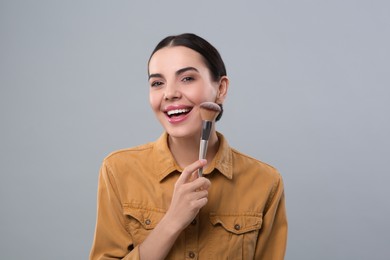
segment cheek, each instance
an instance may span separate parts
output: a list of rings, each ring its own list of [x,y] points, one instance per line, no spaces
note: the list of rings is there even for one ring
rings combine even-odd
[[[209,86],[205,89],[199,94],[199,98],[201,102],[207,101],[211,101],[214,102],[216,98],[217,94],[217,90],[212,86]]]
[[[199,85],[195,87],[188,90],[187,95],[190,96],[191,96],[193,102],[196,103],[201,103],[207,101],[214,101],[216,97],[217,93],[217,91],[215,87],[210,84],[199,84]]]
[[[160,100],[156,94],[157,93],[151,92],[149,94],[149,102],[151,107],[154,111],[159,110],[160,103],[159,100]]]

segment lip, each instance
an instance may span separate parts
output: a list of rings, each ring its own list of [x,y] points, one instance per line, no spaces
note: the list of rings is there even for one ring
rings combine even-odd
[[[192,111],[193,107],[184,105],[169,105],[171,106],[167,106],[163,111],[169,123],[173,124],[177,124],[182,122],[186,120],[188,118]],[[179,109],[190,109],[190,111],[186,114],[181,115],[179,116],[169,117],[167,113],[167,112],[172,110],[176,110]]]

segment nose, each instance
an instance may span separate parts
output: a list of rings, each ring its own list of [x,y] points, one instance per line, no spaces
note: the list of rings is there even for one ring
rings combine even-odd
[[[167,100],[172,100],[177,99],[181,97],[181,94],[178,87],[174,84],[167,84],[164,91],[164,99]]]

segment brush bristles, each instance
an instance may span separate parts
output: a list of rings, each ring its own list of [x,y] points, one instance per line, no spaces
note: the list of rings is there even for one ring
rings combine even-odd
[[[200,112],[202,120],[209,121],[214,121],[220,112],[221,110],[220,106],[218,104],[211,102],[204,102],[200,104]]]

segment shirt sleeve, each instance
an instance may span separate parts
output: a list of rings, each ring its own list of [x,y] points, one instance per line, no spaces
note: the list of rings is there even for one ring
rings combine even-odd
[[[100,169],[98,185],[97,206],[97,215],[95,233],[91,251],[90,254],[90,260],[98,260],[117,259],[134,260],[139,259],[139,250],[138,246],[134,247],[132,237],[126,229],[125,221],[125,217],[123,214],[122,207],[114,177],[110,169],[108,164],[104,161]]]
[[[287,219],[285,205],[284,185],[280,174],[271,194],[270,199],[267,207],[264,213],[263,220],[262,228],[259,235],[256,248],[255,259],[264,259],[283,260],[285,255],[287,240]]]

